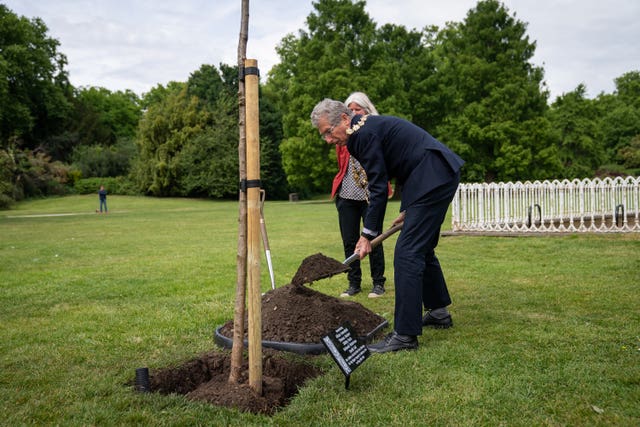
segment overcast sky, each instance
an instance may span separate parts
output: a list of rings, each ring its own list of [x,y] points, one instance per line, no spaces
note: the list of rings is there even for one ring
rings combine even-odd
[[[49,36],[60,41],[59,51],[67,55],[70,80],[74,86],[101,86],[113,91],[130,89],[141,95],[160,83],[164,85],[171,81],[184,81],[203,64],[236,64],[240,22],[240,0],[3,0],[4,4],[16,14],[30,18],[41,17],[49,29]],[[602,92],[611,93],[616,89],[613,80],[626,72],[640,70],[640,0],[504,0],[503,4],[520,20],[528,24],[527,35],[538,43],[533,63],[543,67],[552,98],[575,89],[579,83],[585,83],[589,98]],[[274,49],[286,34],[305,29],[305,19],[313,9],[312,0],[251,0],[247,57],[257,59],[263,80],[271,67],[280,61]],[[462,22],[476,0],[367,0],[366,11],[379,26],[388,23],[403,25],[409,29],[420,29],[428,25],[442,26],[448,21]]]

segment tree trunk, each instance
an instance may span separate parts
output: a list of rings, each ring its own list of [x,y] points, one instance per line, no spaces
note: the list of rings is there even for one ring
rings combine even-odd
[[[236,292],[234,315],[234,329],[229,382],[238,384],[241,372],[243,347],[247,268],[247,201],[246,192],[241,188],[239,192],[239,213]],[[238,90],[239,106],[239,142],[238,146],[239,164],[239,178],[241,183],[246,181],[246,112],[245,107],[246,103],[244,78],[240,78]],[[246,57],[246,49],[248,36],[249,0],[242,0],[241,13],[241,24],[238,48],[238,68],[241,73],[244,68],[244,64]]]

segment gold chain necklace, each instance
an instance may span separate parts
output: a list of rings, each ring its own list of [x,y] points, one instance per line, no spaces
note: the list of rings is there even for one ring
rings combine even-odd
[[[363,127],[368,117],[368,115],[364,115],[356,124],[346,130],[347,135],[351,135],[362,127]]]

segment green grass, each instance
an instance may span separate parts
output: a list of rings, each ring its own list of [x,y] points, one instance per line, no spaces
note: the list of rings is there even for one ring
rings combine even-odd
[[[238,203],[110,196],[108,216],[95,214],[97,195],[28,201],[0,214],[0,409],[2,425],[358,425],[449,425],[453,426],[608,425],[636,426],[640,424],[640,234],[620,234],[509,238],[485,237],[443,237],[437,251],[450,287],[455,328],[440,331],[424,330],[418,351],[371,356],[352,376],[350,389],[345,391],[343,375],[327,355],[315,360],[328,371],[305,386],[291,404],[271,418],[190,401],[179,395],[137,394],[129,387],[137,367],[161,368],[176,365],[213,348],[213,328],[232,318],[235,292],[238,221]],[[343,259],[335,209],[331,202],[267,202],[264,208],[277,285],[289,283],[304,257],[319,252],[337,259]],[[393,236],[386,242],[388,291],[384,298],[369,300],[364,292],[353,298],[391,321],[393,317]],[[315,289],[335,296],[346,287],[346,276],[340,275],[312,284]],[[262,289],[271,288],[266,263],[262,262]],[[397,214],[398,202],[390,203],[386,224]],[[365,268],[365,291],[371,281]]]

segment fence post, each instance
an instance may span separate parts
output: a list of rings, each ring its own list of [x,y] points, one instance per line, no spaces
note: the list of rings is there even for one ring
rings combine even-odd
[[[618,227],[622,227],[620,226],[624,225],[625,213],[624,205],[622,204],[618,204],[615,209],[615,225]],[[620,218],[620,222],[619,224],[619,220]]]
[[[540,224],[542,223],[542,219],[541,206],[537,203],[528,207],[528,213],[527,226],[530,227],[532,226],[532,211],[534,207],[537,208],[539,223]]]

